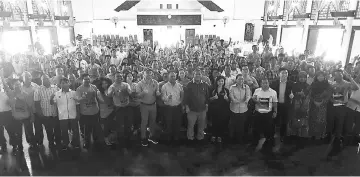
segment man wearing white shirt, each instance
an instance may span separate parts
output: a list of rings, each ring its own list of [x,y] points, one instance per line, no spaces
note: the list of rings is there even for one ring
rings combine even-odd
[[[79,136],[79,128],[78,124],[79,114],[80,113],[79,109],[79,105],[77,101],[77,97],[76,92],[69,89],[70,83],[69,85],[69,80],[66,78],[62,78],[60,82],[61,90],[57,91],[52,97],[50,104],[55,104],[58,110],[58,114],[59,118],[62,143],[62,150],[67,150],[69,143],[70,143],[69,138],[68,130],[72,130],[72,134],[73,132],[71,143],[73,147],[78,148],[80,143]]]
[[[277,92],[269,87],[269,82],[267,78],[263,78],[261,81],[261,87],[256,89],[254,93],[252,98],[255,103],[255,105],[254,128],[256,130],[257,134],[262,136],[259,140],[258,146],[256,148],[257,151],[261,149],[266,140],[271,140],[273,136],[273,119],[276,118],[277,114]]]
[[[180,83],[176,82],[176,75],[172,70],[169,74],[169,81],[162,86],[161,90],[162,96],[162,100],[163,100],[166,107],[165,115],[167,128],[166,126],[166,132],[168,136],[169,141],[173,139],[174,141],[178,141],[179,139],[180,129],[182,121],[181,120],[182,112],[182,108],[181,104],[183,99],[184,92],[183,91],[182,85]]]
[[[114,48],[111,52],[111,56],[110,63],[111,64],[118,66],[121,64],[120,58],[116,55],[116,51]]]
[[[122,62],[126,57],[127,59],[127,55],[128,55],[123,49],[123,47],[120,47],[120,51],[119,51],[118,55],[117,55],[120,61],[120,64],[122,64]]]
[[[226,80],[225,81],[225,88],[230,89],[230,88],[234,83],[235,85],[236,78],[235,80],[236,76],[234,77],[235,76],[231,75],[231,71],[230,66],[226,65],[228,66],[225,66],[224,72],[224,76]]]
[[[77,60],[75,61],[75,65],[77,69],[80,68],[85,71],[87,69],[88,65],[88,62],[87,64],[86,60],[83,59],[83,54],[80,52],[78,52],[77,55]]]

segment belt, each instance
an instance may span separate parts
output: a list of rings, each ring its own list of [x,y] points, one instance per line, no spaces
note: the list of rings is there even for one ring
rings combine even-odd
[[[155,102],[150,104],[141,102],[141,104],[150,106],[151,105],[155,105],[156,104],[156,100]]]

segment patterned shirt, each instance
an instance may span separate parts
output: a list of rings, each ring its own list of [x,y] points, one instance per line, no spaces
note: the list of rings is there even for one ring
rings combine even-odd
[[[43,115],[48,117],[51,116],[55,116],[57,115],[56,108],[54,105],[50,105],[51,96],[56,92],[58,91],[58,88],[55,86],[53,85],[48,88],[44,86],[40,86],[39,89],[36,90],[34,94],[34,101],[40,101],[40,105],[42,110]]]

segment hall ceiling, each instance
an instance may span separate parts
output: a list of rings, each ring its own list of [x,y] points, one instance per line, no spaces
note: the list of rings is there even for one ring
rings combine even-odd
[[[223,12],[224,10],[211,0],[197,0],[197,2],[198,2],[202,5],[209,10],[213,12]],[[129,10],[139,3],[142,0],[126,0],[126,1],[121,4],[121,5],[116,8],[115,9],[116,12],[124,11],[128,11]]]

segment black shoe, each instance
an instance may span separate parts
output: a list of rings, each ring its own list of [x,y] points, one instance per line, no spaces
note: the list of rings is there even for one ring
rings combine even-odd
[[[141,144],[143,147],[147,147],[148,145],[148,140],[147,139],[143,139],[142,141],[141,139]]]
[[[89,143],[84,143],[83,146],[84,149],[89,149]]]
[[[61,150],[63,151],[67,151],[68,150],[68,146],[66,145],[62,145]]]

